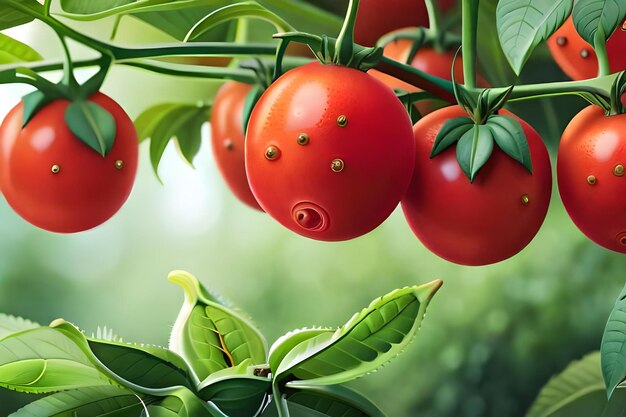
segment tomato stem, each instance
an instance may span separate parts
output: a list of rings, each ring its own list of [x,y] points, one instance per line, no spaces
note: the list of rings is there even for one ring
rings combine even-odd
[[[479,0],[462,0],[462,48],[463,66],[464,84],[468,89],[472,89],[476,88],[476,55],[477,29],[479,5]]]
[[[335,56],[333,60],[336,63],[340,65],[349,65],[351,60],[352,60],[354,47],[354,28],[359,4],[359,0],[350,0],[346,16],[340,33],[337,38],[335,46]]]
[[[610,67],[607,50],[606,43],[606,38],[603,29],[601,24],[594,38],[594,49],[596,53],[598,65],[598,77],[606,76],[610,74]]]
[[[433,45],[435,50],[440,53],[443,53],[445,50],[443,39],[444,34],[441,27],[441,20],[439,10],[434,0],[426,0],[425,3],[427,10],[428,17],[429,23],[428,30],[431,35],[434,39]]]

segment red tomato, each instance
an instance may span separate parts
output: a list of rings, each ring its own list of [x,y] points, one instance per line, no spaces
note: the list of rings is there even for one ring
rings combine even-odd
[[[68,100],[57,100],[47,105],[33,117],[26,127],[22,129],[23,103],[19,104],[8,114],[0,128],[0,187],[9,204],[22,217],[36,226],[53,232],[70,233],[86,230],[101,224],[118,211],[130,194],[137,169],[138,151],[137,135],[132,121],[115,101],[101,93],[96,93],[88,99],[98,104],[110,112],[116,121],[117,132],[114,144],[107,156],[103,157],[74,136],[64,122],[65,111],[69,104]]]
[[[537,132],[525,122],[519,119],[529,143],[533,171],[533,175],[496,146],[491,157],[471,184],[457,163],[455,147],[451,147],[430,160],[429,156],[436,136],[443,124],[450,118],[467,115],[458,105],[438,110],[421,119],[414,127],[416,146],[416,165],[413,179],[402,205],[405,216],[412,230],[424,245],[437,255],[452,262],[467,265],[486,265],[507,259],[522,250],[536,235],[546,215],[550,200],[552,183],[549,155]],[[501,114],[512,116],[510,112],[502,111]]]
[[[623,173],[626,162],[626,114],[606,117],[600,107],[588,106],[573,118],[563,133],[559,148],[557,166],[557,176],[559,189],[562,201],[569,215],[578,228],[590,239],[600,245],[617,252],[626,253],[626,207],[623,202],[626,191],[626,178]]]
[[[245,169],[243,119],[243,106],[246,96],[252,87],[244,83],[231,81],[226,83],[220,88],[215,97],[210,120],[213,153],[218,167],[229,188],[240,201],[255,209],[262,210],[250,189]]]
[[[452,80],[451,71],[454,62],[454,72],[455,80],[459,83],[463,83],[464,79],[463,74],[463,61],[460,55],[454,61],[455,51],[448,51],[444,53],[440,53],[431,48],[422,48],[417,53],[411,62],[411,66],[429,74],[448,80]],[[412,41],[402,39],[387,44],[384,49],[384,56],[406,64],[411,49]],[[410,84],[404,82],[396,78],[375,70],[370,70],[369,73],[373,76],[386,84],[392,89],[398,89],[409,92],[418,92],[422,90]],[[417,103],[417,107],[422,115],[428,114],[440,107],[442,103],[437,103],[430,100],[425,100]],[[489,87],[489,84],[479,74],[477,77],[477,85],[480,87]]]
[[[428,19],[426,6],[424,0],[361,0],[359,4],[359,8],[355,25],[355,39],[356,43],[366,46],[371,46],[375,45],[378,39],[384,35],[397,29],[414,26],[428,26]],[[442,13],[448,10],[455,4],[455,0],[440,0],[436,3]]]
[[[549,39],[547,43],[555,60],[560,67],[568,76],[574,80],[580,80],[597,77],[598,72],[598,67],[596,55],[593,49],[576,31],[572,18],[570,17]],[[607,43],[607,50],[611,72],[617,72],[626,69],[626,55],[623,50],[626,50],[626,31],[622,28],[618,28],[613,34]]]
[[[324,65],[314,62],[287,72],[266,90],[252,113],[246,139],[246,168],[253,193],[264,210],[286,227],[309,238],[331,241],[351,239],[371,231],[386,219],[398,204],[410,181],[414,163],[414,145],[409,118],[402,104],[388,88],[364,72],[335,65]]]

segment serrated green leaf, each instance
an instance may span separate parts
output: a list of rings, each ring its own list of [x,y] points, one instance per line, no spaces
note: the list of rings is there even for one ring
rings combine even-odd
[[[491,129],[485,125],[476,125],[464,134],[458,142],[456,149],[457,160],[462,170],[473,183],[477,173],[488,160],[493,150],[494,141]]]
[[[47,327],[38,327],[6,336],[0,342],[0,387],[31,393],[44,393],[100,385],[108,385],[111,381],[96,369],[79,347],[68,337],[58,330]]]
[[[325,414],[331,417],[385,417],[385,415],[378,407],[365,397],[356,391],[340,385],[330,386],[326,386],[300,385],[300,389],[294,393],[287,395],[287,401],[301,405]],[[289,389],[290,384],[286,383]]]
[[[470,129],[474,126],[474,122],[468,117],[456,117],[446,121],[441,128],[436,137],[431,151],[430,158],[434,157],[455,143]]]
[[[508,116],[493,115],[488,118],[487,126],[491,129],[493,138],[499,148],[503,150],[508,155],[526,167],[531,174],[532,172],[532,164],[528,142],[523,129],[520,123],[515,118]]]
[[[572,14],[573,21],[577,31],[590,45],[594,45],[598,42],[605,42],[623,21],[626,14],[626,1],[622,0],[576,0],[574,6]]]
[[[68,127],[74,135],[87,145],[105,157],[113,146],[115,139],[117,129],[115,120],[111,114],[105,109],[96,103],[90,101],[78,100],[74,100],[67,108],[65,112],[65,121]]]
[[[176,390],[162,400],[148,407],[148,412],[150,417],[227,417],[213,406],[203,401],[193,392],[185,388],[181,388]]]
[[[435,281],[428,284],[397,290],[373,301],[367,308],[356,314],[343,326],[330,336],[325,333],[301,342],[288,353],[281,362],[274,376],[276,383],[292,377],[308,385],[326,385],[342,383],[359,377],[375,370],[393,358],[407,346],[417,333],[429,302],[441,285],[441,281]],[[299,382],[293,381],[294,387]]]
[[[281,362],[284,358],[294,347],[307,340],[326,334],[326,337],[331,337],[335,330],[335,329],[326,328],[312,329],[305,328],[292,331],[282,336],[270,347],[269,356],[269,363],[272,373],[276,373]]]
[[[573,5],[573,0],[500,0],[497,5],[496,14],[496,19],[498,34],[502,48],[512,68],[519,75],[524,65],[537,45],[546,40],[564,23],[571,13]]]
[[[600,367],[600,352],[594,352],[577,361],[572,362],[563,372],[555,376],[543,387],[535,401],[525,417],[589,417],[593,416],[606,417],[626,417],[626,389],[618,389],[609,403],[606,395]]]
[[[247,132],[247,127],[253,110],[264,91],[263,87],[255,86],[248,92],[244,100],[242,111],[243,133]]]
[[[255,1],[245,1],[236,3],[217,9],[209,14],[192,27],[185,37],[184,42],[196,40],[210,30],[214,28],[218,25],[231,20],[249,17],[265,20],[274,25],[279,32],[288,32],[296,30],[293,27],[278,15],[270,11]]]
[[[604,332],[601,344],[601,362],[602,372],[608,396],[610,398],[616,388],[626,377],[626,285],[617,299],[608,319]]]
[[[40,327],[40,325],[24,318],[0,313],[0,340],[11,334],[35,328]]]
[[[111,386],[103,386],[101,387],[89,387],[68,391],[56,393],[31,403],[12,414],[8,417],[115,417],[140,416],[144,408],[144,403],[149,404],[153,399],[144,398],[142,404],[142,399],[132,392],[122,388]]]
[[[5,1],[0,4],[0,30],[3,30],[28,23],[34,20],[34,17],[30,14],[13,7],[11,3],[16,3],[32,10],[36,13],[43,14],[43,6],[35,0],[12,0],[10,1]]]
[[[31,62],[38,61],[43,59],[40,54],[29,46],[10,37],[0,32],[0,64],[7,64],[21,62]]]
[[[238,365],[245,361],[250,360],[254,364],[264,364],[266,357],[266,341],[250,320],[239,312],[223,305],[207,292],[193,275],[183,271],[175,271],[169,274],[169,280],[181,286],[185,293],[185,301],[175,324],[170,340],[170,349],[185,358],[200,379],[204,379],[211,374],[225,368]]]
[[[201,147],[202,137],[202,127],[209,119],[208,112],[204,109],[198,109],[197,114],[186,124],[180,128],[176,134],[176,142],[178,151],[188,164],[193,167],[193,160],[198,153]]]

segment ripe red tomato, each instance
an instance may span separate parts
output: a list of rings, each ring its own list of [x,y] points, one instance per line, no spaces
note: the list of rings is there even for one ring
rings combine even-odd
[[[53,232],[72,233],[90,229],[104,222],[119,210],[130,194],[136,173],[138,154],[137,135],[132,121],[117,103],[102,93],[96,93],[88,99],[109,111],[116,121],[117,133],[113,147],[104,158],[73,135],[64,121],[65,111],[69,104],[68,100],[56,100],[41,109],[26,126],[22,129],[23,104],[19,104],[9,113],[0,127],[0,189],[10,205],[23,218],[36,226]]]
[[[246,139],[246,168],[253,193],[265,211],[286,227],[309,238],[331,241],[351,239],[371,231],[386,219],[398,204],[410,181],[413,169],[415,147],[411,131],[411,124],[404,106],[387,87],[364,72],[335,65],[324,65],[314,62],[287,72],[266,90],[252,113]]]
[[[451,70],[454,62],[454,72],[455,80],[459,83],[463,83],[464,79],[463,74],[463,61],[460,55],[454,61],[455,51],[447,51],[441,54],[432,48],[421,48],[417,53],[411,62],[411,66],[429,74],[445,79],[451,80]],[[411,50],[412,43],[410,40],[400,39],[386,45],[384,49],[384,55],[389,58],[405,63]],[[409,92],[418,92],[422,90],[410,84],[404,82],[396,78],[375,70],[370,70],[369,73],[373,76],[386,84],[392,89],[398,89]],[[425,100],[417,103],[416,106],[422,115],[428,114],[440,107],[441,103],[437,103],[430,100]],[[477,85],[480,87],[489,87],[489,83],[478,74],[477,77]]]
[[[576,115],[571,121],[563,133],[559,148],[557,164],[557,176],[560,195],[568,214],[579,229],[590,239],[600,245],[617,252],[626,253],[626,207],[623,202],[626,191],[626,178],[623,173],[626,162],[626,134],[624,130],[626,123],[626,114],[606,117],[599,107],[589,106]]]
[[[571,17],[548,39],[547,43],[555,60],[560,67],[568,76],[574,80],[580,80],[597,77],[598,67],[596,55],[592,47],[577,33]],[[626,31],[619,27],[613,34],[607,43],[607,54],[608,54],[611,72],[617,72],[626,69],[626,55],[623,50],[626,50]]]
[[[246,96],[253,86],[239,82],[231,81],[224,84],[216,94],[212,110],[210,123],[213,154],[218,167],[229,188],[240,201],[255,209],[262,210],[250,189],[245,169],[243,119],[243,106]]]
[[[416,164],[413,179],[402,205],[405,216],[412,230],[423,244],[437,255],[452,262],[467,265],[486,265],[507,259],[522,250],[536,235],[546,215],[550,200],[552,183],[549,155],[537,132],[525,122],[518,118],[528,139],[533,169],[533,175],[496,146],[491,157],[471,184],[457,163],[455,147],[450,147],[432,159],[429,157],[436,135],[447,119],[467,115],[460,107],[454,106],[438,110],[421,119],[414,127],[416,146]],[[501,114],[512,116],[509,112],[501,111]]]
[[[375,45],[378,39],[384,35],[394,30],[406,27],[411,27],[428,26],[428,16],[424,0],[360,0],[359,7],[355,24],[355,39],[356,43],[366,46],[371,46]],[[448,10],[455,4],[455,0],[441,0],[436,3],[443,13]]]

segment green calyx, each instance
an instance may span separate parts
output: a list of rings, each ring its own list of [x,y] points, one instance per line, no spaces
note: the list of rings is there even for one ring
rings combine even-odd
[[[610,107],[606,115],[614,115],[626,113],[626,110],[622,104],[621,98],[626,92],[626,70],[619,73],[612,86],[610,97]]]
[[[325,35],[319,36],[301,32],[288,32],[275,34],[274,38],[283,40],[282,44],[280,49],[286,49],[286,45],[290,42],[298,42],[308,45],[320,62],[324,64],[332,64],[344,66],[357,69],[363,71],[367,71],[378,64],[383,55],[383,50],[379,47],[364,47],[354,43],[354,28],[359,4],[359,0],[350,0],[347,13],[341,30],[337,38],[332,38]]]
[[[500,109],[505,105],[513,90],[513,85],[505,90],[482,89],[476,96],[462,86],[454,83],[457,100],[460,106],[468,113],[469,117],[459,117],[447,120],[437,135],[434,142],[430,157],[434,157],[452,145],[456,143],[456,154],[459,165],[470,181],[474,181],[479,171],[487,162],[492,154],[495,144],[508,155],[522,165],[532,174],[532,166],[528,142],[522,127],[515,118],[497,114]]]
[[[52,83],[32,72],[32,83],[38,90],[23,96],[23,117],[22,124],[25,128],[39,111],[53,101],[61,99],[71,101],[64,114],[65,122],[72,133],[81,141],[104,157],[112,148],[116,134],[116,123],[114,118],[105,108],[87,99],[99,90],[106,76],[111,60],[104,56],[100,62],[101,70],[83,84],[79,85],[71,72],[71,68],[66,68],[66,74],[62,81],[57,84]]]

